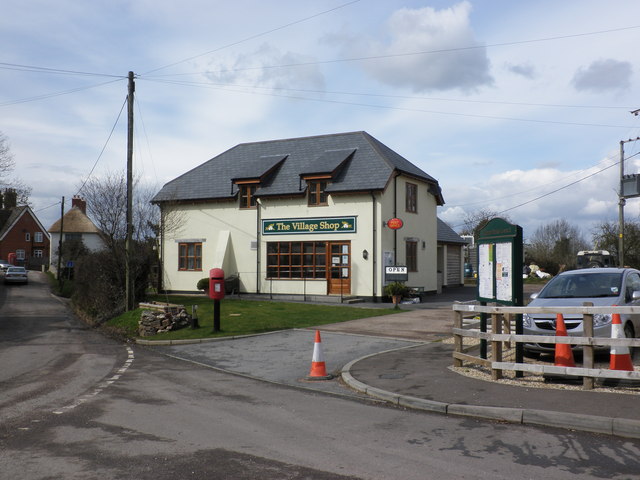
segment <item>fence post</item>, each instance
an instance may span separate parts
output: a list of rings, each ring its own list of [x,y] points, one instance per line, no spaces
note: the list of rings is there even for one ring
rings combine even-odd
[[[463,353],[463,339],[462,335],[454,333],[454,351],[458,353]],[[455,311],[454,320],[454,328],[463,328],[463,313],[460,311]],[[454,367],[463,367],[463,361],[454,355]]]
[[[492,314],[491,319],[492,327],[491,325],[492,335],[503,333],[502,332],[503,314]],[[502,342],[491,340],[492,362],[502,362]],[[498,380],[502,378],[502,369],[493,369],[492,367],[491,371],[493,380]]]
[[[594,348],[592,344],[587,345],[583,345],[583,367],[587,369],[592,369],[594,366]],[[583,314],[583,333],[585,337],[594,337],[593,320],[593,314]],[[592,390],[594,387],[594,378],[585,376],[583,379],[583,390]],[[593,302],[584,302],[582,306],[589,307],[593,307]]]

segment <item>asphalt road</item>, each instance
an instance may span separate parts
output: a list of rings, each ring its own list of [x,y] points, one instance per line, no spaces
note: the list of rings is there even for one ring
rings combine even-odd
[[[169,357],[149,348],[119,344],[82,327],[36,280],[30,287],[0,288],[0,359],[7,364],[0,381],[0,479],[147,479],[160,480],[182,478],[207,479],[441,479],[445,478],[498,479],[551,477],[557,479],[640,478],[640,442],[577,432],[500,424],[473,419],[408,411],[371,402],[265,382],[222,372],[204,365]]]

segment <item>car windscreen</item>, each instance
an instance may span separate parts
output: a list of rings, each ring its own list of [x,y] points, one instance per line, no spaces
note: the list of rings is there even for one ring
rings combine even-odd
[[[559,275],[551,280],[540,293],[539,298],[585,298],[616,297],[620,294],[622,278],[622,274],[618,272],[603,272],[601,273]]]

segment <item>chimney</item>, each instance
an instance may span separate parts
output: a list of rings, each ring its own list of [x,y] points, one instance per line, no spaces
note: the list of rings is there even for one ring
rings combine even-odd
[[[76,207],[79,208],[86,216],[86,201],[81,198],[80,196],[76,195],[74,195],[72,199],[72,208]]]
[[[15,208],[17,205],[17,192],[13,189],[6,189],[4,193],[4,208],[7,209]]]

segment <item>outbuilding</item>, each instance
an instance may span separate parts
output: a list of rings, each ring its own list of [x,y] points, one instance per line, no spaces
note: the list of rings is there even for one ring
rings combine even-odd
[[[238,277],[240,292],[307,297],[331,296],[380,300],[384,296],[385,266],[403,266],[407,285],[425,292],[436,292],[438,288],[438,223],[436,209],[445,203],[437,180],[366,132],[356,132],[240,144],[189,171],[165,185],[152,200],[161,208],[160,251],[165,292],[191,292],[212,267],[222,268],[227,276]]]

